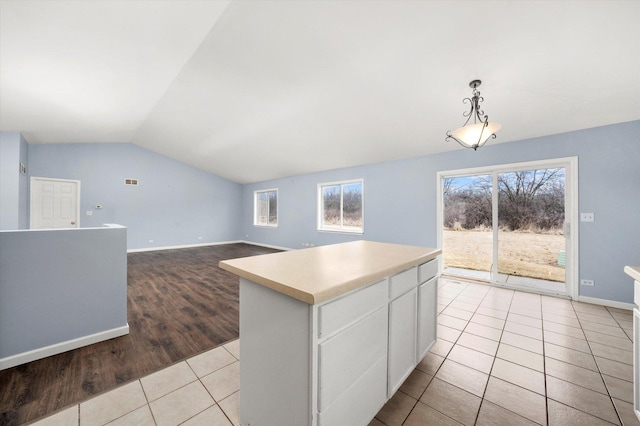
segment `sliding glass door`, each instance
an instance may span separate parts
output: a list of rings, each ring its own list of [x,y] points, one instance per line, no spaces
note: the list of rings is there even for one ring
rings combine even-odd
[[[449,274],[490,282],[493,263],[493,238],[492,215],[493,207],[492,198],[493,188],[491,175],[481,174],[445,177],[442,181],[443,201],[443,239],[446,249],[443,253],[445,268]]]
[[[575,213],[573,195],[575,184],[572,174],[577,166],[576,159],[563,159],[543,162],[513,164],[480,169],[439,172],[438,177],[440,188],[440,242],[443,249],[443,274],[490,282],[499,285],[541,292],[568,295],[574,295],[572,254],[575,250],[570,224]]]
[[[566,170],[563,166],[555,168],[539,168],[497,173],[498,194],[497,199],[497,273],[494,278],[496,282],[526,286],[562,293],[567,293],[565,285],[566,281],[565,271],[566,241],[564,234],[565,212],[565,180]]]

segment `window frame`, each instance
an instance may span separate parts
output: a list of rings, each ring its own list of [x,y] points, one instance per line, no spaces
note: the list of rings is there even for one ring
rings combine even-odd
[[[278,226],[279,206],[278,197],[278,188],[269,188],[271,189],[257,190],[254,191],[254,198],[253,225],[257,227],[272,228],[277,228]],[[263,193],[267,193],[267,216],[266,223],[258,223],[258,195]],[[269,224],[269,217],[271,212],[269,210],[269,193],[275,192],[276,196],[276,207],[275,224]]]
[[[320,183],[317,184],[317,230],[320,232],[341,233],[350,234],[364,234],[365,214],[365,187],[363,178],[346,180]],[[345,227],[343,223],[343,186],[358,183],[361,185],[361,216],[362,226],[359,228],[349,227]],[[341,224],[338,226],[326,226],[323,222],[324,214],[323,187],[340,186],[340,204]]]

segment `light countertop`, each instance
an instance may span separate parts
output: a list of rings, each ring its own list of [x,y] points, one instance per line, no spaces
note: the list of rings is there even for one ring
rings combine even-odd
[[[220,267],[241,277],[309,304],[317,304],[334,298],[363,286],[433,259],[441,253],[439,249],[365,241],[352,242],[243,258],[220,261]]]
[[[640,282],[640,266],[625,266],[624,271],[626,273],[630,276],[635,280]]]

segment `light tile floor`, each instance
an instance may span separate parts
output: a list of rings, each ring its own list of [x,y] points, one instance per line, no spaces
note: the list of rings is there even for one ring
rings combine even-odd
[[[589,304],[442,278],[439,283],[438,341],[396,394],[380,411],[369,425],[546,425],[640,425],[632,410],[632,311]],[[37,423],[37,425],[239,425],[239,341],[236,340],[60,412]]]
[[[57,413],[34,424],[39,426],[82,425],[138,426],[155,425],[224,426],[239,425],[239,339],[181,362]]]

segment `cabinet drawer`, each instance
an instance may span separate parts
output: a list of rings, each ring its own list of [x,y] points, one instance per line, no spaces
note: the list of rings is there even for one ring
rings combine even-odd
[[[387,349],[388,323],[388,307],[384,305],[373,313],[319,345],[318,368],[318,411],[324,411],[382,358],[386,359]]]
[[[386,398],[387,360],[386,356],[376,362],[373,367],[369,370],[348,389],[330,406],[324,411],[319,413],[319,426],[368,425],[372,417],[384,405]]]
[[[438,274],[438,259],[436,258],[419,266],[419,283],[423,283],[429,280],[434,277]]]
[[[397,274],[390,277],[389,280],[389,295],[391,299],[393,299],[405,293],[413,288],[417,287],[418,281],[418,267],[413,267],[409,269]]]
[[[388,298],[388,283],[386,279],[319,307],[318,310],[318,338],[323,338],[359,319],[380,306],[387,304]]]
[[[634,281],[634,302],[636,306],[640,307],[640,282],[636,281]]]

